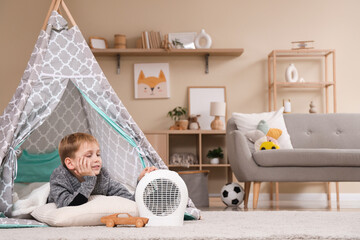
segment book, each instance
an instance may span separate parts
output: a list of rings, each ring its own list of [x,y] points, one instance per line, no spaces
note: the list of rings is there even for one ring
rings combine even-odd
[[[136,42],[136,48],[142,48],[142,37],[141,37],[137,39]]]
[[[145,32],[142,32],[142,48],[145,49],[146,48],[145,39]]]
[[[147,31],[145,31],[145,39],[146,49],[150,49],[149,35]]]

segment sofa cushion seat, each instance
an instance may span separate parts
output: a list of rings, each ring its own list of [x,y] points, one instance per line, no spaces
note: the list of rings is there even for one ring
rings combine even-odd
[[[360,149],[326,149],[326,148],[308,149],[302,148],[304,149],[296,148],[298,149],[290,149],[268,150],[261,151],[253,153],[253,158],[257,165],[264,167],[360,167]]]

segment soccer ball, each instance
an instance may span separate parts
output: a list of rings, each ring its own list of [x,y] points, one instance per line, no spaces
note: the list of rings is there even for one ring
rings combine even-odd
[[[237,183],[229,183],[225,185],[224,185],[221,190],[221,198],[224,204],[230,207],[236,207],[240,205],[243,201],[244,195],[244,191],[242,187]]]

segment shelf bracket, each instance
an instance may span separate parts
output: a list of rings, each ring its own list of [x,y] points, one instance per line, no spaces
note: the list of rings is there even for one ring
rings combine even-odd
[[[205,74],[208,74],[209,72],[209,54],[206,54],[205,57]]]
[[[120,72],[120,54],[117,54],[117,73],[119,76]]]

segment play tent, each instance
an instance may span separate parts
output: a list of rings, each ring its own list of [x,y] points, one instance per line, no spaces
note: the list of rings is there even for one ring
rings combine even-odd
[[[136,185],[136,180],[143,167],[153,165],[159,168],[167,168],[130,115],[110,85],[98,64],[81,33],[70,14],[64,2],[60,0],[53,0],[47,17],[20,83],[15,93],[0,119],[0,160],[1,164],[0,199],[0,211],[9,216],[12,205],[12,191],[17,172],[17,160],[22,150],[35,154],[47,153],[55,150],[63,136],[75,132],[88,132],[95,136],[99,142],[104,166],[108,169],[114,178],[133,189]],[[57,11],[61,3],[73,26],[69,29],[67,22]]]

